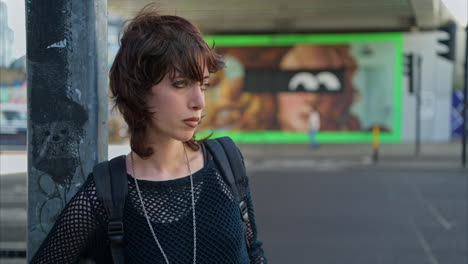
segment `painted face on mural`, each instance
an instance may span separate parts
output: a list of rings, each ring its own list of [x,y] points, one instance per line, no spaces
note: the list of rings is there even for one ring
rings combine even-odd
[[[276,130],[306,132],[308,128],[308,118],[314,105],[321,116],[321,130],[360,130],[359,120],[349,112],[355,95],[357,92],[352,81],[357,67],[356,63],[350,53],[350,47],[346,45],[300,45],[291,47],[247,47],[226,49],[221,52],[227,59],[227,67],[217,89],[209,92],[210,102],[207,107],[208,117],[205,126],[213,128],[225,128],[243,131],[260,130]],[[331,92],[300,92],[302,88],[297,92],[281,92],[289,88],[282,87],[278,88],[278,80],[283,81],[277,76],[287,74],[285,71],[303,71],[307,74],[316,76],[317,81],[325,86],[334,87],[324,78],[320,78],[321,73],[330,72],[341,72],[339,91]],[[287,81],[283,86],[289,86]]]
[[[315,105],[321,116],[321,126],[322,130],[360,130],[359,120],[350,113],[350,109],[356,91],[352,79],[357,67],[355,60],[351,57],[349,46],[341,45],[299,45],[292,48],[283,58],[280,64],[281,70],[309,70],[332,69],[344,68],[344,86],[341,92],[334,93],[295,92],[283,93],[278,93],[277,97],[278,105],[277,118],[281,130],[290,131],[304,132],[308,130],[308,118]]]

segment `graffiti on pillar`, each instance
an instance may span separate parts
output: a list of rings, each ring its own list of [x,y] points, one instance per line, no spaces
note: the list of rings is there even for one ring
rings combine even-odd
[[[50,226],[43,226],[47,223],[54,222],[59,214],[54,208],[63,208],[69,199],[70,188],[75,177],[81,177],[80,182],[84,180],[85,176],[81,162],[80,145],[83,141],[84,133],[83,126],[87,119],[87,115],[82,106],[68,99],[62,99],[60,103],[56,103],[57,111],[53,111],[43,112],[43,120],[55,120],[55,121],[43,123],[39,122],[32,125],[34,133],[32,138],[34,147],[33,152],[33,168],[39,171],[36,178],[38,182],[38,190],[47,198],[40,203],[36,209],[36,216],[41,224],[40,229],[44,232],[48,232]]]

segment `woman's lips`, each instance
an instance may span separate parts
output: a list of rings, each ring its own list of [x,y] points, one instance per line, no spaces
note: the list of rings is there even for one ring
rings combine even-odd
[[[188,126],[189,126],[193,128],[197,127],[198,123],[198,121],[196,121],[184,120],[184,123]]]
[[[199,118],[191,118],[187,119],[183,120],[183,121],[186,125],[190,127],[195,128],[197,127],[199,122]]]

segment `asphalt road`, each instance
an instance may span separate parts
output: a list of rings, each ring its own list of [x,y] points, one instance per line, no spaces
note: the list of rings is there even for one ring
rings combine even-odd
[[[467,249],[467,172],[459,169],[447,169],[407,167],[390,167],[334,165],[309,166],[304,162],[295,166],[285,165],[277,162],[273,165],[254,167],[250,173],[252,190],[260,239],[264,241],[264,249],[271,263],[372,264],[468,264]],[[0,175],[0,248],[24,245],[26,237],[26,174]]]
[[[459,169],[447,170],[403,168],[387,168],[369,167],[313,170],[297,169],[281,169],[279,165],[275,170],[258,171],[253,174],[252,185],[258,227],[265,251],[272,263],[385,264],[468,264],[467,249],[467,181],[468,173]]]

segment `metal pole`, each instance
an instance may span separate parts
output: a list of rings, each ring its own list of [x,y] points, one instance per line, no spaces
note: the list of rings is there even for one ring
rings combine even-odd
[[[107,158],[107,0],[82,1],[64,0],[26,0],[27,57],[28,131],[28,258],[29,261],[51,228],[61,210],[83,182],[96,162]]]
[[[376,164],[378,163],[379,157],[380,138],[380,128],[378,125],[374,125],[373,128],[373,163]]]
[[[468,128],[467,119],[468,96],[468,41],[468,26],[466,26],[465,29],[465,40],[466,38],[465,47],[465,53],[464,74],[464,82],[463,99],[462,118],[463,116],[462,133],[462,167],[465,169],[467,157],[466,159],[467,132]]]
[[[421,101],[422,77],[421,79],[422,73],[422,59],[421,55],[415,55],[417,68],[417,80],[415,89],[416,89],[416,113],[415,127],[416,125],[415,132],[415,155],[419,157],[420,151],[420,139],[421,113]]]

